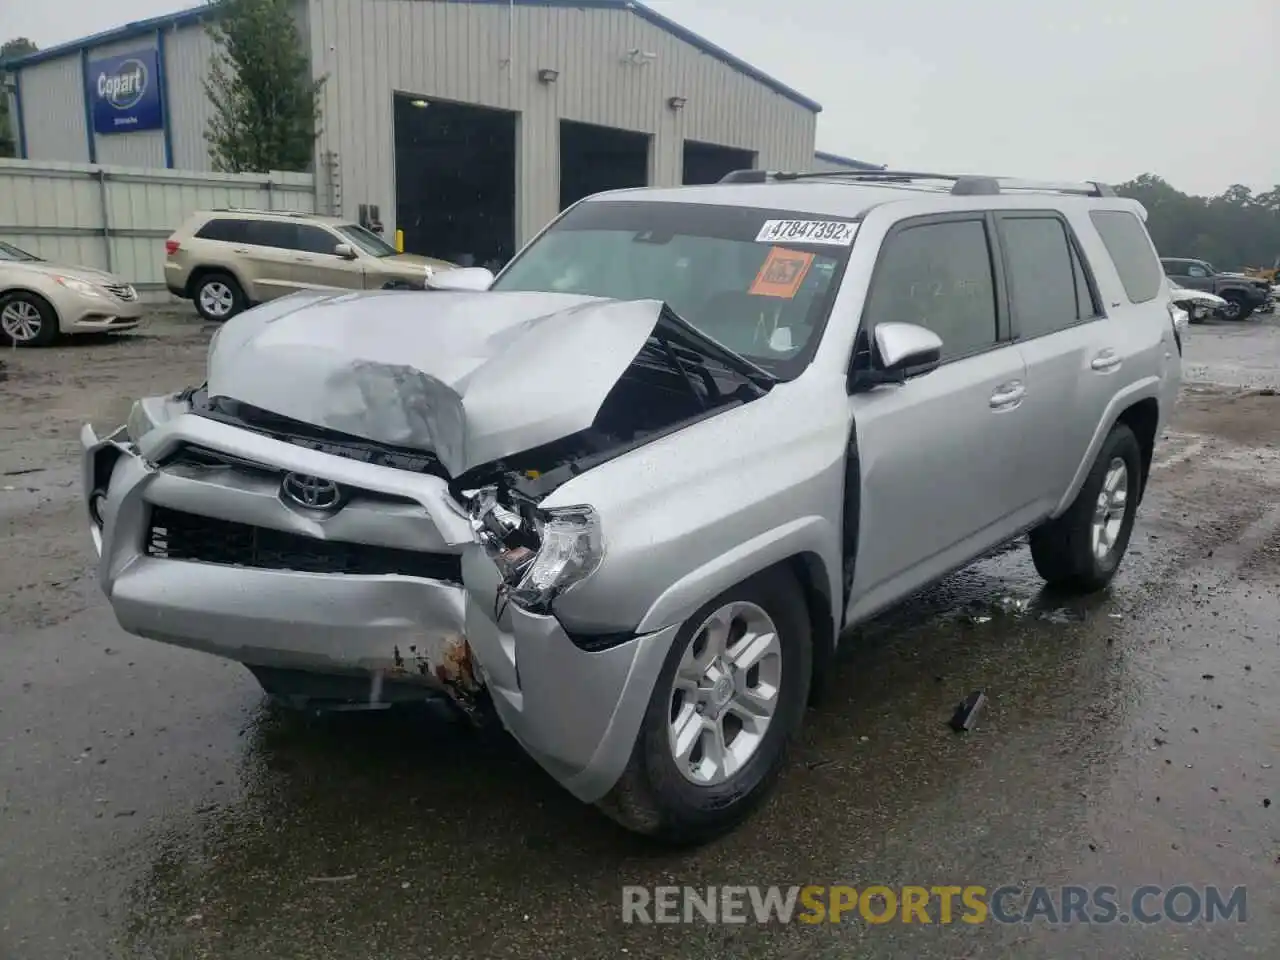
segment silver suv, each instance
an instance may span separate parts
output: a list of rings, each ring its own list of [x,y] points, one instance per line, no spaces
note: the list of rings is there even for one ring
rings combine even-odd
[[[590,197],[561,215],[499,274],[466,269],[436,275],[434,292],[301,293],[252,309],[221,327],[210,347],[207,383],[136,403],[126,426],[102,440],[85,427],[85,488],[102,585],[126,631],[244,662],[271,694],[307,702],[381,703],[432,698],[483,717],[489,704],[516,740],[567,790],[641,833],[694,843],[729,829],[766,795],[844,630],[1026,532],[1035,566],[1048,582],[1079,592],[1105,588],[1125,553],[1157,438],[1176,398],[1181,366],[1177,313],[1138,205],[1094,184],[1058,187],[896,172],[807,175],[744,173],[715,186],[622,191]]]

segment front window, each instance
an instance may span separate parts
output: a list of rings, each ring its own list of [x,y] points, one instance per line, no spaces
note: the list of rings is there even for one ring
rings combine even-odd
[[[344,224],[336,228],[339,233],[362,251],[375,257],[382,258],[398,255],[399,251],[393,246],[378,236],[362,226],[354,224]]]
[[[572,209],[504,270],[490,289],[497,291],[558,292],[625,300],[658,299],[704,333],[783,380],[793,378],[804,369],[816,349],[843,272],[857,228],[856,221],[788,211],[698,204],[621,201],[589,201]]]
[[[10,244],[0,241],[0,261],[23,262],[32,262],[39,261],[43,258],[38,257]]]

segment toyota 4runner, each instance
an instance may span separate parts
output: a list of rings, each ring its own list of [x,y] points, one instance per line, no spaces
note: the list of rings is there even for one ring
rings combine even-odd
[[[714,186],[628,190],[590,197],[561,214],[497,276],[471,268],[437,275],[435,293],[297,294],[243,313],[215,333],[204,384],[136,402],[125,426],[101,439],[85,426],[84,486],[102,586],[126,631],[244,662],[270,693],[300,700],[379,704],[433,698],[483,717],[486,707],[562,786],[638,832],[696,842],[731,828],[765,797],[845,629],[1027,532],[1036,570],[1063,590],[1098,591],[1110,582],[1126,550],[1156,443],[1179,390],[1181,340],[1167,284],[1138,204],[1104,188],[880,171],[809,175],[743,171]]]

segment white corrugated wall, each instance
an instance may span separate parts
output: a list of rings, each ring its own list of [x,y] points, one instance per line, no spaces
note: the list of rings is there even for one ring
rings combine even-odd
[[[55,261],[112,270],[146,291],[165,296],[163,283],[164,239],[196,209],[236,207],[313,211],[315,191],[311,174],[288,173],[231,175],[159,169],[0,159],[0,239]]]
[[[342,214],[354,216],[360,203],[379,204],[390,237],[395,228],[393,93],[397,91],[519,112],[517,231],[521,243],[559,212],[559,120],[566,119],[642,132],[651,135],[650,179],[657,186],[680,183],[685,139],[754,151],[759,167],[803,170],[813,165],[816,114],[805,106],[634,13],[623,9],[524,6],[411,0],[299,0],[300,32],[309,44],[316,75],[327,74],[316,157],[337,154]],[[79,54],[71,54],[21,71],[29,158],[85,161],[88,156]],[[175,169],[206,170],[210,167],[204,135],[210,112],[203,84],[213,46],[202,25],[165,29],[169,132]],[[164,167],[163,134],[149,132],[96,137],[99,161]],[[155,32],[91,51],[90,58],[156,45]],[[560,71],[556,84],[541,84],[536,77],[541,67]],[[329,193],[327,165],[319,163],[317,180],[323,197]],[[628,58],[633,49],[656,55],[641,66]],[[668,108],[671,96],[688,100],[682,111]]]
[[[212,37],[203,26],[192,26],[165,31],[165,59],[168,84],[170,133],[175,169],[208,170],[212,169],[205,134],[212,111],[204,86],[215,47]]]
[[[77,53],[21,69],[21,106],[26,142],[27,156],[74,162],[89,160],[81,62]]]
[[[310,0],[309,31],[316,74],[327,74],[319,150],[338,153],[344,213],[352,216],[358,203],[379,203],[389,232],[395,226],[393,90],[520,112],[517,230],[523,242],[559,212],[559,119],[569,119],[653,134],[651,178],[656,185],[680,183],[684,139],[756,151],[760,167],[805,169],[813,160],[816,116],[811,110],[631,12],[618,9],[516,6],[392,0]],[[557,82],[546,86],[536,79],[540,67],[561,71]],[[627,59],[633,49],[658,55],[643,66]],[[671,110],[666,103],[673,96],[688,98],[684,110]]]

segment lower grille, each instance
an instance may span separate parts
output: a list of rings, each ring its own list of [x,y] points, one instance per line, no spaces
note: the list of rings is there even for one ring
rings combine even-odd
[[[400,575],[461,584],[461,559],[456,555],[427,553],[378,546],[321,540],[276,530],[202,516],[155,506],[152,511],[146,549],[150,557],[252,568],[326,574],[365,575]]]

